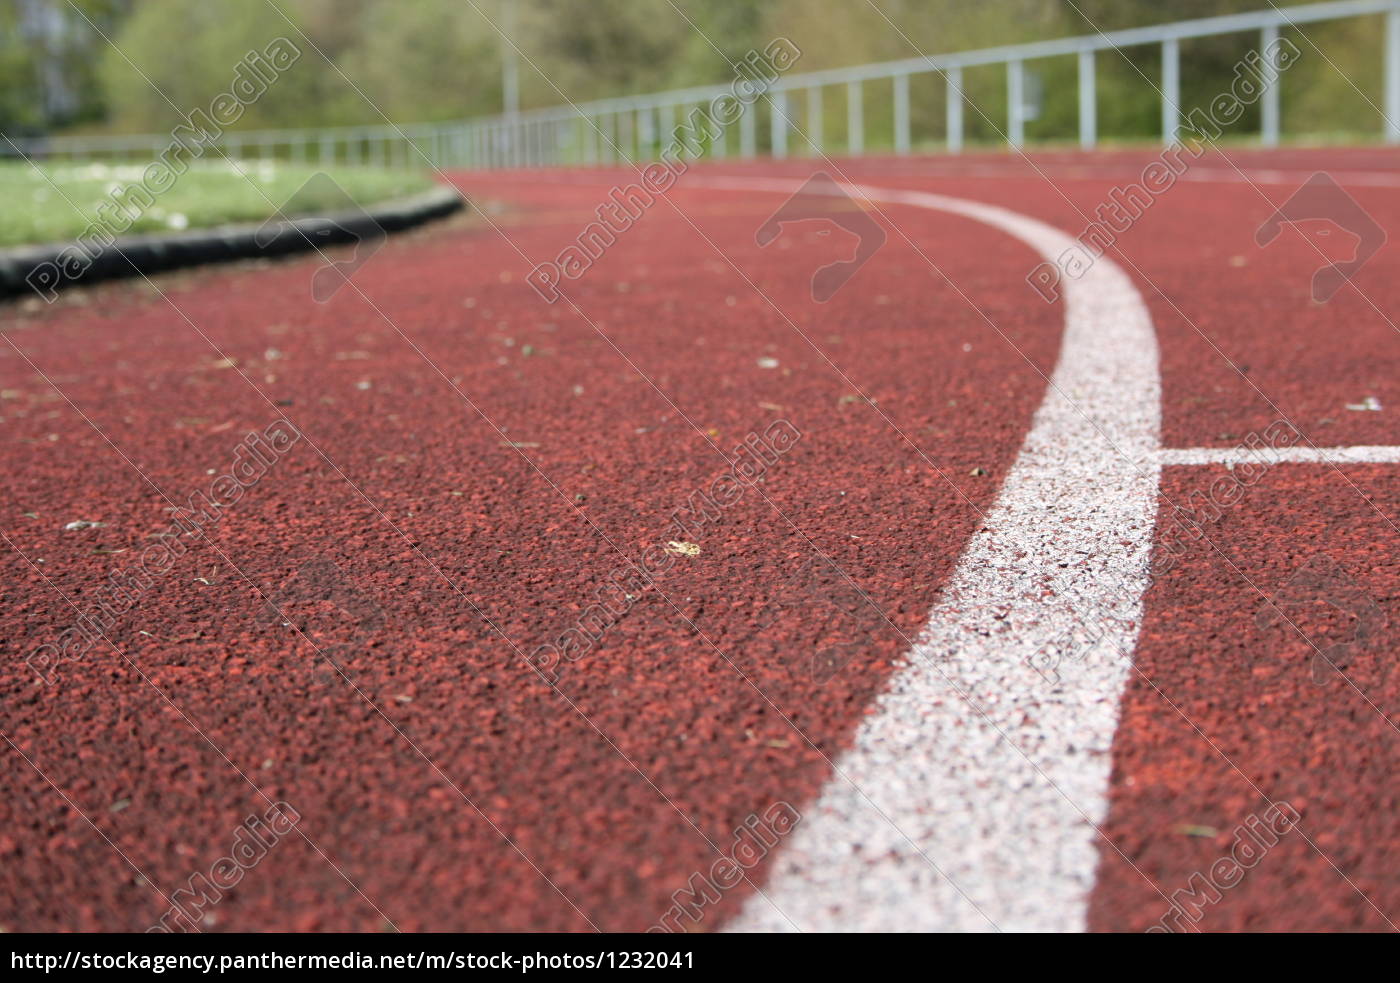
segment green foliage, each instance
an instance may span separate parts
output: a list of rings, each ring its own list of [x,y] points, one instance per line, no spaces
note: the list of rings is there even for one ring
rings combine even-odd
[[[294,42],[304,55],[246,114],[235,128],[431,121],[495,114],[502,105],[502,62],[512,1],[522,106],[526,108],[730,80],[732,63],[782,35],[802,50],[795,72],[1123,28],[1268,7],[1263,0],[935,0],[139,0],[0,0],[0,129],[13,134],[106,122],[113,131],[168,130],[178,118],[228,90],[240,59],[282,35]],[[1379,125],[1380,41],[1377,17],[1284,31],[1303,54],[1283,81],[1284,126],[1289,134],[1376,133]],[[1106,139],[1152,139],[1160,124],[1160,50],[1148,46],[1100,53],[1097,59],[1100,131]],[[1236,62],[1260,40],[1250,34],[1184,42],[1181,49],[1184,109],[1203,105],[1229,87]],[[1030,139],[1073,141],[1076,131],[1075,58],[1037,60],[1027,65],[1031,83],[1042,91],[1039,117],[1026,126]],[[966,122],[968,142],[996,142],[1006,120],[1004,68],[968,70]],[[943,82],[935,73],[912,78],[911,105],[915,144],[936,144],[945,128]],[[892,144],[891,100],[884,82],[865,86],[867,145],[875,151]],[[821,96],[828,143],[844,137],[845,92],[831,89]],[[1244,134],[1259,125],[1255,106],[1234,127]],[[800,93],[789,108],[801,122],[807,107]],[[38,23],[61,23],[62,29],[35,32]]]
[[[111,34],[130,9],[130,0],[17,0],[0,0],[0,131],[12,136],[43,132],[57,126],[80,124],[102,118],[105,107],[96,69],[99,54],[106,44],[102,34]]]
[[[252,52],[263,52],[277,37],[289,38],[302,52],[301,58],[246,110],[235,129],[305,125],[308,109],[315,113],[324,64],[306,40],[287,2],[275,0],[257,2],[191,3],[187,0],[143,0],[103,54],[99,76],[122,129],[166,131],[195,109],[207,111],[217,95],[231,91],[239,65]]]
[[[359,11],[354,38],[337,61],[345,77],[331,69],[333,95],[327,100],[335,104],[337,121],[382,123],[384,116],[399,122],[446,120],[497,111],[501,103],[499,41],[489,27],[465,0],[414,0],[408,3],[364,4]]]

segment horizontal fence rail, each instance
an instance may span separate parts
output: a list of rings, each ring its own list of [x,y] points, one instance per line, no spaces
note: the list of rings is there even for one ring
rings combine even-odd
[[[1022,146],[1034,111],[1030,92],[1039,82],[1026,63],[1065,56],[1077,59],[1078,143],[1087,150],[1098,145],[1096,59],[1099,52],[1156,45],[1160,50],[1160,75],[1152,83],[1160,92],[1162,141],[1175,144],[1186,122],[1180,107],[1183,40],[1256,32],[1266,80],[1259,95],[1260,142],[1273,147],[1282,139],[1277,53],[1282,31],[1306,24],[1377,15],[1383,16],[1383,139],[1400,145],[1400,0],[1339,0],[1075,37],[779,76],[764,88],[766,131],[760,141],[757,102],[726,123],[684,130],[698,109],[735,96],[731,85],[715,85],[599,100],[447,123],[219,132],[208,134],[201,150],[241,160],[285,161],[316,166],[400,167],[422,165],[483,168],[594,165],[651,160],[682,136],[688,141],[688,156],[786,157],[791,144],[810,154],[838,151],[857,157],[869,146],[865,109],[870,96],[889,99],[894,154],[909,154],[914,146],[910,106],[910,79],[932,75],[943,79],[946,100],[941,149],[957,153],[966,145],[966,69],[1004,65],[1007,91],[1005,142],[1012,150]],[[129,136],[59,137],[9,141],[0,145],[0,155],[73,162],[155,160],[170,149],[175,134]],[[830,141],[824,124],[828,94],[845,90],[843,138]],[[805,109],[801,126],[792,118],[798,107]]]

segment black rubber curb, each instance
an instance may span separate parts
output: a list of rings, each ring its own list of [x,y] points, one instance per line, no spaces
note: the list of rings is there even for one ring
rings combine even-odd
[[[191,266],[304,251],[326,245],[376,238],[447,216],[465,205],[456,189],[440,186],[421,194],[376,205],[365,210],[304,217],[285,221],[159,234],[121,237],[92,259],[85,269],[64,271],[59,258],[65,251],[87,256],[74,242],[0,250],[0,297],[31,293],[45,295],[27,280],[49,263],[63,274],[50,286],[55,291],[101,279],[135,276]]]

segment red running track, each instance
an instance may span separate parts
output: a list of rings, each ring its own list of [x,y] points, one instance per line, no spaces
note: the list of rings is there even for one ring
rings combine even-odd
[[[573,241],[623,172],[454,174],[480,212],[391,239],[327,305],[309,296],[317,258],[206,269],[0,308],[0,409],[6,441],[0,725],[9,743],[0,811],[0,928],[144,931],[242,840],[241,823],[283,801],[301,818],[199,918],[201,930],[640,930],[657,923],[697,872],[709,871],[749,818],[811,803],[926,616],[1023,439],[1055,361],[1063,314],[1024,283],[1037,258],[1023,244],[968,220],[888,205],[879,221],[900,228],[826,305],[810,299],[812,270],[850,253],[850,240],[817,223],[792,227],[765,249],[754,238],[782,195],[722,192],[685,177],[552,306],[525,284],[529,269]],[[1140,931],[1167,915],[1166,901],[1230,850],[1236,826],[1277,800],[1297,808],[1306,837],[1286,838],[1188,927],[1202,929],[1392,929],[1400,918],[1397,689],[1388,625],[1400,623],[1400,478],[1393,465],[1274,467],[1152,586],[1119,733],[1089,928]],[[1316,445],[1400,444],[1396,250],[1384,247],[1328,305],[1308,297],[1318,246],[1293,231],[1261,250],[1253,232],[1313,169],[1330,169],[1383,228],[1400,222],[1400,169],[1382,152],[1287,152],[1234,158],[1275,183],[1244,184],[1221,159],[1166,193],[1120,241],[1120,258],[1152,310],[1162,351],[1164,447],[1228,447],[1284,417]],[[1114,186],[1137,178],[1146,155],[839,162],[849,179],[1001,204],[1075,234]],[[239,442],[281,419],[302,438],[264,456],[265,473],[170,551],[171,512],[250,456]],[[29,664],[93,605],[110,575],[139,573],[152,555],[170,560],[92,647],[38,675]],[[1365,603],[1360,614],[1304,596],[1296,621],[1312,642],[1259,615],[1262,601],[1319,554]],[[674,523],[697,491],[720,489],[733,449],[764,433],[773,447],[761,479],[684,536]],[[589,616],[598,591],[619,605],[590,651],[557,661],[535,654]],[[715,930],[762,884],[771,856],[706,910],[695,930]],[[1313,680],[1312,645],[1358,634],[1342,679]],[[1187,500],[1222,469],[1167,468],[1163,502]],[[691,174],[807,177],[812,161],[694,169]],[[645,556],[666,570],[626,602],[608,587]],[[820,556],[828,556],[880,610],[868,608]]]

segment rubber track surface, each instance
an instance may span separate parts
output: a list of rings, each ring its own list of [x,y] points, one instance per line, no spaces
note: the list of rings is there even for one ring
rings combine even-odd
[[[1024,436],[1055,359],[1063,315],[1022,282],[1037,259],[1023,246],[968,220],[888,207],[898,233],[827,305],[810,300],[812,270],[851,251],[842,233],[795,225],[762,250],[753,235],[783,198],[678,186],[568,291],[575,304],[544,305],[523,278],[576,237],[622,173],[457,175],[458,186],[485,212],[391,239],[327,305],[309,297],[316,258],[178,274],[97,288],[1,308],[0,384],[6,445],[0,726],[11,743],[0,803],[0,926],[10,930],[145,930],[166,911],[168,896],[227,853],[243,818],[285,799],[303,819],[206,917],[204,930],[641,930],[656,922],[697,872],[708,871],[744,820],[783,800],[803,810],[925,617]],[[1253,620],[1262,601],[1237,570],[1272,590],[1317,551],[1333,556],[1398,624],[1393,555],[1400,486],[1386,468],[1279,467],[1234,510],[1149,591],[1137,681],[1126,696],[1092,928],[1140,930],[1163,916],[1169,896],[1229,847],[1233,826],[1274,799],[1292,803],[1312,844],[1289,838],[1201,921],[1204,929],[1389,928],[1400,912],[1394,869],[1394,672],[1357,676],[1364,697],[1283,668],[1307,646]],[[1306,297],[1317,255],[1293,233],[1265,251],[1251,237],[1271,208],[1246,184],[1181,183],[1123,238],[1123,260],[1152,309],[1164,355],[1164,447],[1229,446],[1284,414],[1319,445],[1394,443],[1398,343],[1382,316],[1352,292],[1315,306]],[[171,524],[168,511],[228,469],[240,438],[285,417],[305,436],[143,595],[101,644],[43,684],[23,657],[68,628],[94,591]],[[738,502],[684,540],[695,544],[550,689],[524,659],[577,621],[611,577],[676,535],[671,516],[728,469],[723,454],[782,419],[802,436]],[[1074,232],[1114,185],[1136,177],[1145,156],[1048,157],[1053,183],[1011,160],[842,162],[851,179],[1000,203]],[[1375,171],[1392,165],[1375,154],[1249,156],[1252,167]],[[1396,309],[1397,259],[1382,249],[1357,280],[1382,311]],[[1400,219],[1400,188],[1352,189],[1383,226]],[[1167,469],[1164,505],[1198,487],[1211,469]],[[811,163],[708,168],[712,174],[808,176]],[[881,610],[852,602],[821,556],[836,562]],[[705,915],[711,931],[753,891],[743,883]],[[1262,675],[1248,660],[1265,646],[1281,654]],[[1384,636],[1366,658],[1394,661]],[[1368,395],[1387,410],[1347,411]]]

